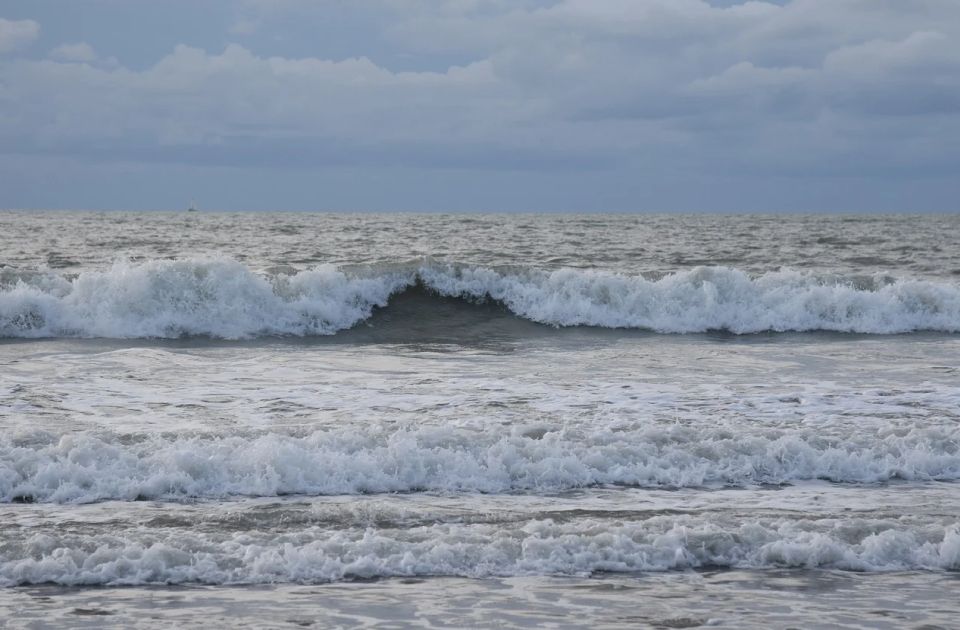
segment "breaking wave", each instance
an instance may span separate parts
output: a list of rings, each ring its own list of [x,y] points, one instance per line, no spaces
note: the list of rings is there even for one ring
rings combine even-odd
[[[418,286],[435,295],[462,299],[468,302],[494,300],[519,317],[546,325],[638,329],[667,333],[692,333],[720,330],[741,334],[769,331],[829,331],[883,334],[923,331],[960,332],[960,285],[948,282],[897,279],[883,276],[849,278],[790,271],[771,272],[755,277],[733,268],[702,267],[654,278],[588,270],[501,269],[445,264],[423,263],[345,268],[326,265],[303,271],[285,268],[259,273],[230,258],[199,258],[174,261],[123,262],[102,271],[90,271],[71,277],[46,272],[0,269],[0,338],[79,337],[126,338],[171,338],[191,336],[237,339],[270,336],[332,335],[369,318],[377,307],[387,307],[392,296]]]
[[[142,528],[108,534],[37,534],[17,543],[9,542],[0,561],[0,586],[46,583],[69,585],[125,585],[186,583],[233,584],[292,582],[308,583],[357,578],[448,575],[471,577],[532,575],[582,575],[600,572],[669,571],[704,567],[755,568],[792,567],[871,571],[923,569],[960,570],[960,525],[911,526],[892,520],[763,520],[723,526],[698,517],[679,522],[676,517],[656,517],[627,523],[585,518],[565,523],[547,519],[505,524],[438,524],[408,529],[309,529],[286,533],[247,531],[217,535]]]
[[[667,429],[553,431],[535,437],[427,427],[413,429],[325,430],[299,436],[279,434],[181,437],[104,435],[85,432],[60,436],[42,434],[31,439],[0,437],[0,502],[84,503],[105,500],[148,500],[219,499],[230,496],[328,495],[425,491],[502,493],[560,491],[598,485],[618,485],[648,487],[741,487],[821,479],[842,483],[868,483],[895,480],[960,481],[960,429],[916,428],[899,435],[886,429],[862,430],[858,435],[840,440],[825,438],[813,429],[732,435],[723,428],[695,430],[678,427]]]

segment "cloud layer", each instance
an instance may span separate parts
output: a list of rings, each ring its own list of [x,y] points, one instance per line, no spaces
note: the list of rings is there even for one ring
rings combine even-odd
[[[0,53],[11,51],[24,46],[35,40],[39,33],[39,26],[35,21],[29,20],[9,20],[0,18]]]
[[[899,178],[910,187],[920,178],[949,178],[960,161],[960,4],[952,0],[802,0],[713,4],[699,0],[572,0],[536,2],[394,0],[378,3],[248,1],[224,11],[220,43],[205,45],[174,44],[159,58],[137,67],[120,56],[98,57],[99,42],[62,41],[42,57],[24,52],[40,31],[36,21],[0,20],[0,135],[4,153],[13,156],[240,169],[418,169],[423,173],[474,172],[478,183],[494,173],[545,173],[568,179],[575,172],[585,185],[618,185],[634,190],[663,179],[729,182],[730,189],[769,177],[823,181],[844,176],[857,186]],[[324,25],[334,18],[355,31],[347,55],[297,54],[270,51],[273,36],[297,32],[297,25]],[[955,189],[939,180],[928,206]],[[636,200],[657,203],[657,197],[639,195]]]

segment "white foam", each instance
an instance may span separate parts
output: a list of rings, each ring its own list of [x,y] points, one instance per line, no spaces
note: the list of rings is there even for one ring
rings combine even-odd
[[[274,433],[220,437],[115,436],[83,432],[28,441],[0,437],[0,500],[9,501],[24,497],[43,502],[85,502],[112,499],[248,496],[357,494],[429,490],[498,493],[522,491],[555,491],[601,484],[621,484],[648,487],[746,486],[823,479],[839,482],[867,483],[892,480],[960,480],[960,428],[913,429],[896,433],[864,427],[858,435],[838,440],[821,437],[815,429],[771,431],[734,435],[722,428],[657,427],[619,430],[615,427],[552,431],[535,437],[444,427],[381,429],[354,426],[348,429],[318,431],[301,437]]]
[[[767,331],[807,331],[816,330],[886,334],[923,330],[960,332],[960,285],[922,281],[892,281],[879,277],[870,280],[868,289],[846,280],[792,271],[773,272],[754,278],[739,270],[722,267],[702,267],[653,280],[604,272],[567,269],[551,272],[504,274],[486,268],[423,268],[419,273],[427,285],[443,294],[477,298],[490,297],[506,304],[513,312],[534,321],[560,326],[586,325],[614,328],[637,328],[669,333],[687,333],[721,329],[740,334]]]
[[[0,337],[80,336],[125,338],[200,335],[232,339],[268,335],[325,335],[347,328],[370,316],[373,307],[386,305],[391,295],[419,280],[442,295],[501,301],[518,316],[549,325],[647,329],[666,333],[687,333],[721,329],[737,333],[816,330],[889,334],[923,330],[960,332],[960,287],[953,283],[876,278],[859,284],[844,279],[790,271],[769,273],[753,278],[738,270],[720,267],[692,269],[654,280],[608,272],[568,269],[550,272],[534,270],[503,272],[488,268],[424,264],[419,270],[402,267],[349,275],[329,265],[275,276],[260,275],[235,261],[218,257],[116,264],[107,270],[83,273],[71,280],[45,273],[5,274],[0,287]]]
[[[0,335],[10,337],[46,337],[69,336],[119,338],[166,337],[201,335],[231,339],[267,335],[325,335],[349,327],[370,316],[373,307],[385,305],[390,295],[411,281],[401,274],[385,274],[370,278],[351,278],[328,264],[292,275],[260,276],[236,261],[220,258],[175,261],[152,261],[140,264],[116,263],[107,271],[83,273],[68,283],[21,281],[0,292]]]
[[[0,584],[7,586],[40,583],[72,585],[119,585],[189,583],[230,584],[292,582],[324,582],[349,578],[446,575],[474,577],[534,575],[582,575],[597,572],[661,571],[705,567],[755,568],[792,567],[872,571],[960,570],[960,524],[906,525],[895,520],[767,519],[718,524],[702,517],[660,517],[626,522],[588,518],[559,522],[549,519],[510,523],[478,524],[444,523],[403,529],[311,528],[295,531],[198,532],[142,527],[103,533],[38,533],[6,542],[0,562]]]

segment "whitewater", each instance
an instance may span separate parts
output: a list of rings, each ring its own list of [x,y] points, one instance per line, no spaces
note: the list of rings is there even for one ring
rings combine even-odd
[[[689,333],[722,330],[743,334],[770,331],[831,331],[887,334],[920,331],[960,332],[960,288],[954,283],[894,279],[884,275],[848,278],[789,271],[772,272],[753,278],[739,270],[723,267],[700,267],[655,279],[578,269],[508,271],[457,265],[399,265],[394,270],[355,269],[349,274],[329,264],[290,273],[258,274],[230,258],[114,264],[105,272],[84,272],[72,278],[50,272],[20,272],[6,267],[0,273],[0,335],[7,337],[59,337],[166,338],[197,335],[228,339],[275,335],[328,335],[354,326],[370,317],[374,309],[388,307],[392,295],[415,287],[438,296],[460,298],[470,302],[496,301],[517,316],[545,325],[640,329],[666,333]]]
[[[255,627],[302,625],[375,625],[389,620],[469,627],[548,624],[568,618],[590,626],[739,627],[862,625],[948,627],[956,621],[960,553],[960,217],[954,216],[443,215],[22,212],[0,211],[0,600],[17,628],[52,620],[62,626],[157,626],[156,612],[187,625],[228,612]]]

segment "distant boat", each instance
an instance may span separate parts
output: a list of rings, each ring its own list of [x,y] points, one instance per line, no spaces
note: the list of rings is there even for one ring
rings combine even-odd
[[[189,207],[187,209],[188,212],[196,212],[197,210],[196,204],[195,200],[191,200]]]

